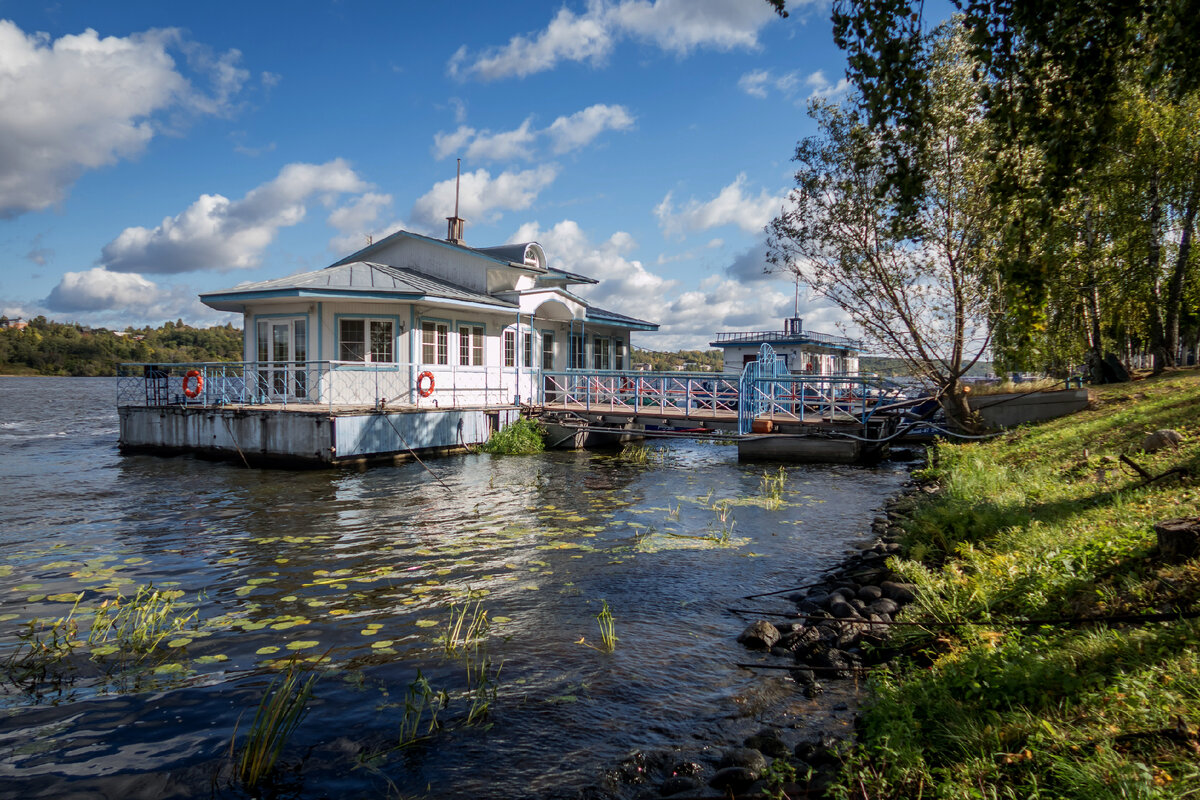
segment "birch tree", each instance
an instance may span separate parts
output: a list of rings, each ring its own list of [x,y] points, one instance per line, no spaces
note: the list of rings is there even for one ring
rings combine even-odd
[[[783,211],[767,228],[770,270],[791,273],[814,293],[842,309],[878,351],[904,360],[912,372],[934,385],[949,416],[963,428],[974,427],[962,378],[988,349],[989,317],[998,286],[989,266],[1001,213],[988,195],[990,128],[983,119],[977,74],[961,38],[945,30],[936,36],[931,52],[929,103],[922,121],[921,144],[912,154],[925,178],[925,191],[917,198],[907,226],[896,226],[897,204],[913,202],[891,186],[887,171],[897,137],[882,137],[868,126],[854,97],[840,105],[817,102],[810,108],[821,132],[798,143],[796,180]]]

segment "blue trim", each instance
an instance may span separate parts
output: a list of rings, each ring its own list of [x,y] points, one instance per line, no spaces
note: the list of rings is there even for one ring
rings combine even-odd
[[[346,371],[372,368],[376,371],[386,371],[378,368],[390,366],[395,368],[389,371],[399,372],[401,364],[398,360],[399,343],[400,319],[398,315],[351,313],[334,313],[334,350],[333,355],[340,356],[340,320],[345,319],[357,319],[366,321],[377,320],[393,322],[392,351],[394,361],[384,362],[364,361],[362,367],[338,364],[335,369]],[[366,330],[367,338],[363,345],[367,348],[366,354],[369,355],[369,325]],[[330,361],[340,361],[340,358],[331,358]]]
[[[317,312],[318,360],[331,360],[326,358],[323,349],[323,303],[317,302]]]

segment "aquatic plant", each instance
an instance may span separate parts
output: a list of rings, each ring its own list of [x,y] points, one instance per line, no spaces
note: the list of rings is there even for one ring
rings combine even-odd
[[[662,448],[651,447],[646,445],[634,444],[625,444],[618,456],[621,460],[636,464],[661,463],[666,460],[666,450]]]
[[[606,600],[602,600],[602,607],[600,612],[596,616],[597,621],[600,629],[603,649],[608,652],[615,650],[617,639],[615,632],[615,621],[608,604]]]
[[[477,648],[490,626],[487,610],[483,609],[480,601],[476,600],[473,605],[469,602],[462,605],[451,604],[449,621],[442,637],[443,651],[447,657],[459,656],[471,647]]]
[[[444,690],[434,690],[425,676],[418,669],[416,678],[407,687],[404,704],[405,711],[400,723],[398,747],[405,747],[432,734],[439,726],[438,718],[440,711],[449,704],[449,694]],[[429,717],[427,723],[425,719],[427,711]],[[425,732],[421,732],[421,726],[425,726]]]
[[[463,725],[469,726],[477,724],[488,718],[498,693],[498,678],[502,664],[493,671],[490,659],[485,655],[476,659],[469,659],[467,663],[467,697],[469,705]]]
[[[87,641],[93,648],[93,655],[122,654],[136,654],[140,659],[152,652],[167,637],[184,629],[198,617],[197,610],[183,616],[176,615],[176,600],[183,592],[158,590],[149,585],[139,588],[131,599],[120,595],[114,600],[104,602],[95,610]]]
[[[492,434],[481,447],[482,452],[501,455],[523,455],[541,452],[545,449],[544,430],[536,420],[522,417]]]
[[[731,514],[731,504],[727,499],[713,505],[712,508],[716,515],[716,520],[717,524],[715,532],[715,537],[717,541],[723,544],[729,543],[731,539],[734,527],[736,523]]]
[[[78,635],[78,623],[74,616],[81,598],[81,593],[67,615],[53,621],[33,619],[24,624],[24,629],[18,635],[20,642],[9,654],[0,667],[0,676],[3,682],[31,693],[37,692],[43,684],[50,683],[61,689],[66,679],[62,665],[75,649],[83,644]]]
[[[774,509],[780,507],[783,501],[783,492],[787,477],[786,469],[781,465],[776,473],[764,472],[760,480],[760,493],[763,497],[768,508]]]
[[[272,680],[261,700],[236,765],[236,777],[248,791],[252,791],[271,774],[289,739],[308,711],[308,705],[318,676],[314,671],[306,677],[299,672],[294,661],[287,669]],[[236,725],[230,747],[231,756],[236,752],[238,731]]]

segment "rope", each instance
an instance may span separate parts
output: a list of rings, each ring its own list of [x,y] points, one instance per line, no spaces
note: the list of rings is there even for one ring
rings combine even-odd
[[[411,447],[404,436],[391,420],[389,415],[383,412],[379,412],[397,434],[400,438],[409,454],[444,488],[448,491],[452,491],[450,487],[435,473],[425,464]]]

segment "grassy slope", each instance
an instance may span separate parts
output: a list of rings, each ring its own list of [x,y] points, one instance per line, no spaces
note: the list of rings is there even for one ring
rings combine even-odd
[[[1200,621],[1121,626],[1012,628],[1011,621],[1065,616],[1155,612],[1188,607],[1200,594],[1200,559],[1170,566],[1156,558],[1153,524],[1163,519],[1200,514],[1200,373],[1191,370],[1162,378],[1093,390],[1093,409],[1025,429],[985,444],[939,444],[928,475],[943,487],[906,521],[906,557],[898,571],[923,588],[918,601],[905,611],[905,620],[984,620],[987,625],[903,630],[897,636],[911,655],[899,675],[878,679],[862,721],[861,746],[846,765],[842,790],[852,797],[1200,797]],[[1124,452],[1155,475],[1175,466],[1189,467],[1193,476],[1138,488],[1142,480],[1115,460]],[[1159,428],[1174,428],[1184,435],[1183,447],[1148,456],[1139,451],[1144,434]]]

